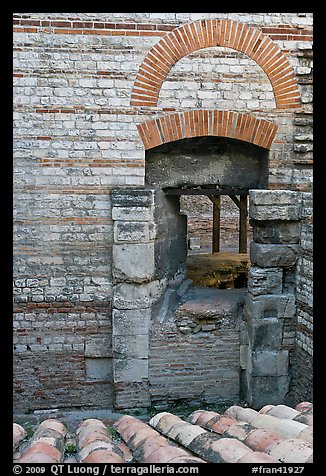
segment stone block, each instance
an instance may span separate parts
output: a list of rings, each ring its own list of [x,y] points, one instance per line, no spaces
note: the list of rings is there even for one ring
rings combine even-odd
[[[143,222],[146,221],[150,221],[154,219],[154,212],[153,208],[139,207],[112,207],[112,220],[129,221],[139,221]]]
[[[283,272],[281,268],[263,268],[251,266],[248,272],[248,290],[253,296],[268,294],[278,294],[282,292],[282,284]]]
[[[114,368],[113,373],[115,382],[142,382],[142,380],[148,378],[148,359],[141,359],[132,358],[128,359],[114,359]]]
[[[251,372],[253,376],[283,376],[288,374],[289,355],[287,350],[276,351],[266,350],[257,350],[252,352],[252,370]]]
[[[112,358],[85,358],[85,362],[86,378],[88,380],[92,380],[106,382],[112,382]]]
[[[286,293],[275,295],[253,296],[248,293],[246,297],[245,308],[246,315],[251,317],[251,319],[278,319],[291,318],[296,315],[296,302],[294,294]]]
[[[163,291],[161,283],[158,281],[151,281],[153,282],[140,284],[120,283],[113,287],[113,308],[125,310],[142,309],[150,307],[153,302],[157,300]]]
[[[263,244],[251,242],[250,247],[250,258],[252,265],[264,267],[287,267],[294,266],[297,260],[298,256],[299,249],[299,245],[291,244]]]
[[[301,192],[285,190],[249,190],[249,217],[253,219],[260,220],[299,220],[301,212]]]
[[[154,190],[150,190],[140,189],[137,190],[133,189],[118,189],[116,190],[112,190],[111,199],[113,207],[151,207],[154,203]]]
[[[101,357],[103,358],[108,357],[112,357],[112,352],[111,335],[107,336],[100,336],[92,337],[90,336],[85,339],[85,357]]]
[[[300,202],[301,198],[301,192],[286,190],[271,190],[253,189],[249,191],[249,200],[252,205],[260,206],[263,205],[278,205],[282,206],[289,205],[296,205]]]
[[[252,225],[253,229],[253,240],[257,243],[263,243],[280,244],[291,243],[296,244],[300,242],[300,234],[301,228],[300,221],[262,221],[250,220],[250,224]]]
[[[149,226],[149,222],[122,222],[116,221],[114,224],[114,239],[115,243],[126,242],[131,242],[133,243],[138,242],[142,243],[144,242],[148,242],[150,238]]]
[[[249,203],[249,217],[254,220],[265,221],[276,221],[282,220],[287,221],[300,220],[301,216],[301,204],[293,205],[256,205]]]
[[[284,401],[285,397],[289,390],[289,376],[254,376],[249,374],[248,384],[249,391],[247,395],[248,402],[251,407],[259,409],[268,404],[273,404],[277,405],[280,401]]]
[[[138,283],[142,282],[149,281],[153,278],[155,269],[154,260],[154,243],[148,243],[142,244],[117,244],[113,245],[113,265],[112,270],[113,276],[116,280],[138,282]]]
[[[282,343],[282,327],[278,319],[267,319],[253,320],[249,318],[248,321],[248,332],[250,345],[253,350],[262,349],[279,349]]]
[[[113,352],[114,358],[127,358],[148,359],[148,335],[131,335],[127,336],[115,336],[113,340]]]
[[[145,335],[149,333],[150,322],[151,316],[151,308],[138,310],[137,309],[131,310],[122,310],[114,309],[112,315],[112,327],[113,335],[116,336],[141,335]]]

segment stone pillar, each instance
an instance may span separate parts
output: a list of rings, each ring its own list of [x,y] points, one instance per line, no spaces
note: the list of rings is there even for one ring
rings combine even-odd
[[[288,285],[288,275],[294,268],[298,257],[300,234],[301,204],[301,192],[278,190],[250,190],[249,195],[249,214],[250,222],[253,227],[253,241],[250,247],[250,256],[251,266],[248,276],[248,290],[245,307],[245,314],[247,322],[248,341],[241,346],[242,366],[245,373],[244,383],[246,400],[253,408],[260,408],[267,404],[282,404],[289,389],[289,350],[283,347],[284,323],[291,319],[295,320],[296,310],[295,289]]]
[[[149,331],[152,303],[159,291],[159,283],[155,279],[154,232],[154,190],[119,189],[112,191],[112,218],[114,222],[114,238],[112,263],[113,285],[113,309],[112,313],[113,341],[113,371],[116,409],[149,406],[148,377]]]

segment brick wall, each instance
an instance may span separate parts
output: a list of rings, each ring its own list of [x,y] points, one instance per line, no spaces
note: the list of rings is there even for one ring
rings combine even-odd
[[[239,371],[240,359],[239,320],[234,319],[225,321],[218,332],[202,332],[185,336],[179,333],[174,324],[166,323],[161,326],[153,325],[151,330],[150,343],[150,354],[149,375],[151,384],[149,389],[152,403],[169,403],[179,400],[185,400],[189,402],[203,401],[210,403],[225,399],[235,400],[239,399]]]
[[[109,389],[92,396],[83,393],[89,378],[105,382],[103,388],[109,388],[110,374],[93,373],[88,359],[110,359],[111,355],[103,338],[110,340],[113,230],[111,212],[111,189],[119,187],[138,187],[144,185],[145,169],[145,149],[136,125],[164,114],[183,112],[192,109],[225,109],[252,114],[256,117],[274,122],[278,127],[269,155],[269,187],[310,191],[312,179],[311,163],[312,71],[311,49],[312,33],[312,13],[286,13],[15,13],[14,18],[14,250],[15,354],[17,358],[15,377],[15,406],[48,407],[55,401],[47,379],[36,377],[39,360],[44,362],[42,372],[53,375],[56,360],[69,361],[68,379],[62,379],[58,393],[65,389],[66,397],[58,398],[62,406],[91,405],[111,405],[112,398]],[[150,49],[175,28],[202,19],[214,21],[228,19],[254,27],[275,42],[293,68],[302,100],[300,107],[277,110],[271,84],[258,64],[242,52],[226,46],[211,46],[191,52],[172,65],[162,85],[156,106],[140,107],[131,104],[131,95],[139,69]],[[87,337],[94,336],[95,355],[88,356]]]

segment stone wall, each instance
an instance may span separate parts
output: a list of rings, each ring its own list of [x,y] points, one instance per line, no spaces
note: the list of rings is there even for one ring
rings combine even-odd
[[[113,402],[113,371],[111,346],[112,260],[114,233],[123,233],[123,228],[113,230],[111,190],[121,187],[143,187],[145,183],[145,148],[137,128],[140,123],[167,114],[201,108],[226,110],[249,113],[257,118],[271,121],[279,127],[269,153],[269,188],[310,191],[312,182],[312,13],[15,13],[14,19],[14,304],[15,406],[37,408],[53,406],[110,406]],[[184,56],[172,66],[162,85],[157,106],[132,106],[131,95],[140,66],[151,48],[178,26],[200,20],[234,20],[256,28],[275,42],[289,61],[301,95],[301,107],[277,109],[271,84],[261,67],[242,52],[226,46],[203,47]],[[56,381],[57,361],[67,362],[67,376]],[[305,353],[303,343],[309,333],[301,327],[297,341]],[[84,392],[93,382],[104,391]],[[302,297],[301,320],[308,313]],[[136,234],[146,230],[135,229]],[[297,282],[303,286],[303,278]]]
[[[295,349],[293,353],[293,361],[292,368],[293,378],[291,386],[291,394],[292,400],[296,401],[301,398],[306,400],[313,399],[313,244],[312,205],[313,207],[312,195],[308,193],[303,193],[303,201],[302,199],[303,214],[300,241],[300,256],[297,263],[296,278],[297,312],[296,343]]]
[[[295,337],[297,313],[295,282],[295,271],[300,251],[300,238],[302,211],[302,196],[301,192],[285,191],[251,190],[249,194],[249,214],[254,231],[250,251],[251,267],[248,274],[248,291],[245,308],[247,326],[242,336],[243,360],[242,366],[245,372],[246,400],[255,407],[286,400],[290,390],[290,361],[291,353],[295,348]]]

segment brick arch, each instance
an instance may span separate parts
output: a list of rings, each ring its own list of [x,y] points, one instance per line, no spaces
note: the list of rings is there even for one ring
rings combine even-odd
[[[190,53],[203,48],[218,46],[223,46],[234,49],[247,55],[261,67],[268,77],[272,86],[276,103],[276,107],[280,109],[300,107],[300,95],[293,68],[277,44],[258,29],[236,21],[223,19],[205,19],[186,24],[173,30],[162,38],[158,43],[151,48],[140,67],[132,90],[131,101],[131,106],[157,106],[159,94],[163,83],[172,66],[183,57]]]
[[[196,109],[194,110],[163,115],[159,118],[152,119],[137,125],[138,130],[146,150],[170,142],[182,139],[203,136],[218,136],[241,140],[254,144],[263,148],[270,149],[278,127],[274,123],[252,115],[233,111],[221,110]]]

